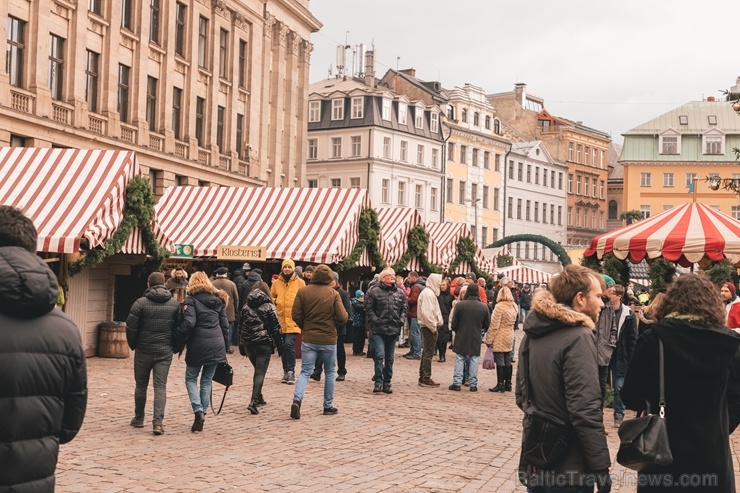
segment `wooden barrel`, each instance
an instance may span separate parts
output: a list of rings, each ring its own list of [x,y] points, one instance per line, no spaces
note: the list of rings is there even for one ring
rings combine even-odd
[[[128,358],[130,355],[130,349],[127,343],[126,336],[126,326],[125,322],[107,321],[100,324],[98,347],[98,356],[102,357],[117,358]]]

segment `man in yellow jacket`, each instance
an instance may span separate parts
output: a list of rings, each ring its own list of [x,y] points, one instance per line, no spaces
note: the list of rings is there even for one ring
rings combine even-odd
[[[295,383],[295,372],[296,356],[295,345],[296,335],[302,331],[292,318],[292,310],[295,298],[299,289],[305,286],[305,282],[295,274],[295,263],[290,259],[284,259],[281,268],[281,274],[272,282],[271,291],[272,297],[276,306],[283,336],[284,348],[282,356],[284,375],[280,382],[290,384]]]

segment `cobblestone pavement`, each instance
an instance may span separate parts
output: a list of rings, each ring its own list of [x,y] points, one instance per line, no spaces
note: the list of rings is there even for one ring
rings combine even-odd
[[[152,391],[150,386],[145,429],[136,429],[128,426],[133,413],[133,357],[124,360],[89,358],[89,407],[83,427],[75,441],[61,447],[57,475],[57,492],[273,492],[291,491],[310,492],[503,492],[526,491],[514,478],[519,456],[521,414],[511,393],[491,393],[486,390],[495,384],[495,371],[479,370],[479,392],[449,392],[455,355],[449,351],[446,363],[433,362],[433,378],[442,384],[437,388],[418,387],[418,362],[400,357],[408,350],[397,349],[392,394],[372,394],[372,360],[347,355],[348,380],[336,384],[334,405],[340,410],[336,416],[322,416],[323,383],[309,382],[299,421],[288,418],[294,386],[279,383],[282,373],[279,357],[273,357],[263,391],[267,403],[256,416],[246,410],[251,389],[252,368],[246,359],[235,354],[230,360],[235,370],[235,385],[229,390],[222,415],[208,414],[203,433],[191,434],[192,415],[184,383],[185,361],[174,359],[170,373],[164,436],[153,436],[151,428]],[[612,472],[619,478],[612,492],[634,491],[635,487],[622,484],[632,478],[616,463]],[[610,428],[609,442],[613,458],[617,447],[617,431]],[[739,440],[735,437],[732,445],[737,477]],[[214,401],[220,402],[222,387],[214,385]],[[604,420],[611,426],[610,414]]]

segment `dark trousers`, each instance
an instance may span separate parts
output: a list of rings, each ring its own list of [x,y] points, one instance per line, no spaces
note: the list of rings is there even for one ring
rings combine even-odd
[[[444,332],[440,330],[437,335],[437,339],[436,346],[440,359],[445,358],[446,356],[447,345],[450,339],[450,332],[446,331]]]
[[[372,336],[374,348],[374,372],[373,381],[377,384],[382,384],[386,386],[390,385],[393,374],[393,367],[397,337],[393,335],[379,335]]]
[[[599,379],[601,394],[601,404],[602,410],[604,404],[606,393],[607,381],[608,383],[609,366],[598,366],[599,375]]]
[[[295,333],[287,333],[283,334],[284,348],[282,356],[283,372],[295,371],[296,357],[295,342],[297,334]]]
[[[135,419],[140,422],[144,421],[147,392],[150,376],[153,375],[154,400],[153,413],[153,425],[161,425],[163,421],[166,403],[166,385],[173,355],[169,353],[164,356],[156,356],[144,354],[137,350],[134,356],[135,396]]]
[[[344,345],[344,340],[347,334],[338,334],[337,343],[337,375],[347,375],[346,364],[346,353]],[[323,362],[322,358],[317,358],[314,368],[313,375],[320,375],[323,370]]]
[[[422,349],[420,362],[419,377],[420,381],[431,379],[432,369],[432,362],[437,340],[437,333],[432,331],[425,327],[420,327],[422,343]]]
[[[254,368],[253,383],[253,387],[251,399],[252,402],[259,399],[262,395],[262,389],[273,351],[272,345],[268,344],[259,344],[247,347],[247,355],[251,364]]]
[[[366,335],[364,326],[362,327],[354,327],[353,352],[356,355],[361,354],[364,350],[365,341]]]

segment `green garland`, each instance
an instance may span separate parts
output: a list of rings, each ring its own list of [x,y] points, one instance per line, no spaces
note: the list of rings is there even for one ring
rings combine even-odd
[[[513,258],[511,255],[505,254],[501,254],[503,255],[499,255],[496,259],[497,267],[502,268],[508,267],[513,265]]]
[[[458,250],[458,254],[448,268],[448,274],[454,273],[457,268],[462,261],[465,261],[470,264],[472,269],[476,276],[485,278],[487,280],[491,279],[490,275],[480,270],[477,264],[476,259],[477,248],[472,238],[466,237],[461,237],[457,244]]]
[[[386,268],[386,263],[382,258],[378,250],[378,243],[380,227],[376,211],[372,209],[368,208],[361,212],[358,223],[359,227],[359,238],[351,254],[337,264],[337,270],[342,271],[356,267],[357,263],[361,257],[366,247],[374,268],[381,269]]]
[[[718,262],[713,262],[708,268],[701,268],[702,271],[706,272],[707,276],[711,279],[714,284],[720,287],[727,281],[734,282],[733,275],[737,271],[730,261],[725,258]]]
[[[406,270],[408,264],[413,257],[418,257],[423,271],[429,273],[441,273],[442,269],[435,264],[429,262],[426,255],[429,241],[429,236],[422,224],[418,225],[410,229],[407,238],[407,249],[396,263],[391,267],[397,272]]]
[[[648,274],[651,285],[651,298],[660,292],[665,292],[668,285],[672,282],[676,272],[676,267],[674,263],[665,259],[662,257],[658,257],[649,264],[649,269]]]
[[[139,176],[132,179],[127,185],[123,217],[116,231],[111,238],[105,241],[103,248],[95,248],[83,254],[79,260],[69,264],[69,275],[73,276],[81,272],[83,268],[92,267],[100,263],[106,258],[120,252],[127,239],[129,238],[134,227],[139,227],[142,233],[142,237],[145,248],[153,258],[145,262],[146,269],[153,271],[159,269],[163,261],[169,256],[169,252],[162,248],[157,241],[151,227],[151,223],[154,217],[154,199],[150,189],[148,180]]]
[[[489,248],[497,248],[515,242],[526,241],[539,243],[544,245],[556,254],[563,268],[572,262],[566,250],[558,243],[542,235],[522,234],[508,236],[489,245]]]

